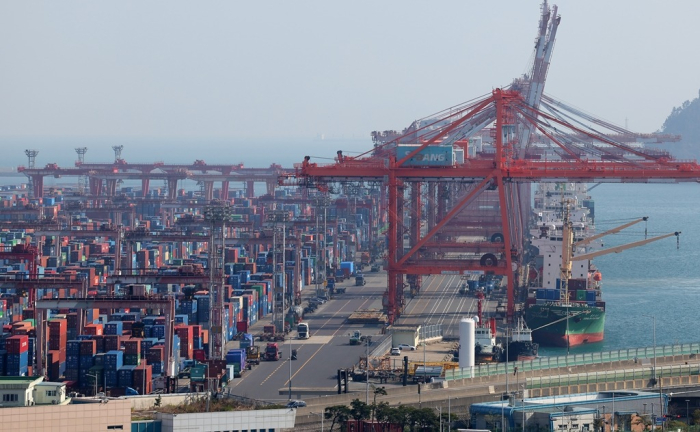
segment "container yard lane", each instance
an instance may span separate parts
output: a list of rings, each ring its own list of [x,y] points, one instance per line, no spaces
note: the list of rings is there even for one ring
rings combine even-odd
[[[443,337],[458,337],[459,331],[459,323],[462,318],[477,315],[477,300],[473,297],[467,295],[459,294],[460,277],[455,275],[436,275],[423,278],[423,287],[416,296],[408,299],[404,312],[399,320],[398,325],[418,326],[424,324],[438,324],[443,326]],[[486,311],[493,302],[484,300],[482,307]]]
[[[345,294],[338,294],[331,300],[322,305],[314,312],[305,316],[303,321],[309,324],[311,337],[305,340],[291,339],[280,343],[282,358],[278,361],[261,361],[260,365],[244,372],[243,376],[230,383],[230,392],[236,395],[265,401],[282,403],[288,399],[287,394],[280,394],[280,389],[288,389],[290,376],[289,357],[292,348],[297,350],[297,360],[291,361],[292,389],[307,389],[314,388],[337,389],[336,375],[338,369],[349,368],[358,363],[359,357],[364,355],[365,347],[361,345],[349,345],[349,338],[352,331],[358,330],[367,335],[379,335],[381,329],[377,326],[367,326],[346,323],[348,316],[359,309],[381,309],[381,297],[386,288],[386,272],[365,274],[366,286],[353,286],[354,279],[343,282],[338,286],[347,288]],[[262,352],[266,343],[257,341]],[[292,398],[297,399],[297,394],[293,391]]]

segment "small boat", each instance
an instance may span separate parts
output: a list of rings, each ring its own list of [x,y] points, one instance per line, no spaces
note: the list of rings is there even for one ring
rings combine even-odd
[[[516,327],[512,330],[510,339],[507,350],[508,356],[508,361],[525,361],[535,359],[538,355],[539,344],[532,341],[532,332],[523,319],[519,318]]]

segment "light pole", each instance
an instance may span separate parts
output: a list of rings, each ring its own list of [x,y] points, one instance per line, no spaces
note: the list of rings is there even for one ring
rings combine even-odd
[[[656,332],[655,315],[643,315],[641,316],[652,318],[653,328],[653,381],[655,385],[656,383],[657,379],[657,375],[656,352]]]
[[[324,424],[325,410],[324,408],[324,412],[319,413],[313,412],[310,413],[314,415],[319,415],[321,418],[321,432],[325,431],[324,430]]]
[[[285,327],[284,317],[286,306],[286,262],[285,258],[286,240],[286,223],[289,219],[289,213],[284,211],[274,210],[268,215],[268,221],[273,223],[273,256],[274,274],[277,275],[277,263],[276,256],[278,251],[277,248],[276,237],[277,225],[281,223],[283,227],[282,238],[282,269],[281,274],[282,296],[282,308],[280,321],[281,331],[284,331]],[[274,309],[276,309],[276,305],[277,301],[276,296],[277,293],[275,289]],[[275,279],[275,285],[277,282],[277,276]]]
[[[687,399],[685,400],[686,404],[686,423],[689,430],[689,399]]]
[[[370,404],[369,403],[368,401],[369,397],[369,346],[371,340],[369,336],[365,338],[366,352],[366,378],[366,405]]]
[[[522,431],[525,432],[525,427],[526,417],[524,400],[525,396],[525,384],[523,384],[522,386],[521,384],[522,392],[522,403],[521,407],[522,411]]]
[[[94,380],[94,385],[95,389],[94,391],[94,395],[97,396],[97,373],[93,374],[86,374],[86,376],[92,377]]]
[[[315,268],[316,280],[316,296],[325,297],[320,295],[319,281],[320,277],[320,267],[321,257],[320,238],[319,215],[318,211],[321,206],[324,212],[324,226],[323,241],[324,245],[323,250],[324,251],[323,256],[324,268],[325,266],[325,252],[326,240],[325,236],[326,222],[326,209],[330,201],[328,196],[318,196],[315,201],[316,209],[315,213],[316,219],[316,264]],[[323,280],[325,280],[325,268],[324,271],[324,276]]]

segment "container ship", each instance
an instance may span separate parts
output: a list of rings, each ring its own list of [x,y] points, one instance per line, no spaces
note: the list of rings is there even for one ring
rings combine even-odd
[[[532,245],[539,250],[531,270],[531,286],[525,308],[525,322],[532,331],[532,340],[545,346],[576,346],[581,344],[602,341],[604,337],[605,303],[602,299],[601,283],[602,275],[589,260],[578,260],[568,264],[570,269],[563,275],[563,255],[570,252],[585,253],[591,246],[590,242],[584,247],[574,247],[575,242],[581,243],[595,234],[593,219],[594,203],[587,194],[587,185],[574,183],[541,183],[536,190],[534,200],[537,223],[533,231]]]
[[[535,204],[539,205],[538,222],[531,244],[540,251],[531,272],[531,286],[525,308],[525,321],[532,330],[533,340],[544,345],[570,347],[604,340],[605,303],[602,299],[601,274],[591,262],[593,258],[611,253],[615,253],[673,236],[678,236],[680,232],[669,233],[601,250],[597,240],[606,235],[616,233],[635,224],[646,221],[646,217],[639,218],[602,233],[595,233],[592,221],[589,217],[594,202],[587,196],[586,184],[567,183],[552,185],[540,185],[536,194]]]

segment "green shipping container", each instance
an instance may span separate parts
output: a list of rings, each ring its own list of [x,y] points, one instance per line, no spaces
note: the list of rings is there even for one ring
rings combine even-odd
[[[204,365],[199,365],[191,368],[191,381],[205,381],[206,379],[206,366]]]
[[[584,290],[579,290],[577,291],[576,292],[576,300],[579,301],[586,301],[586,291]]]

